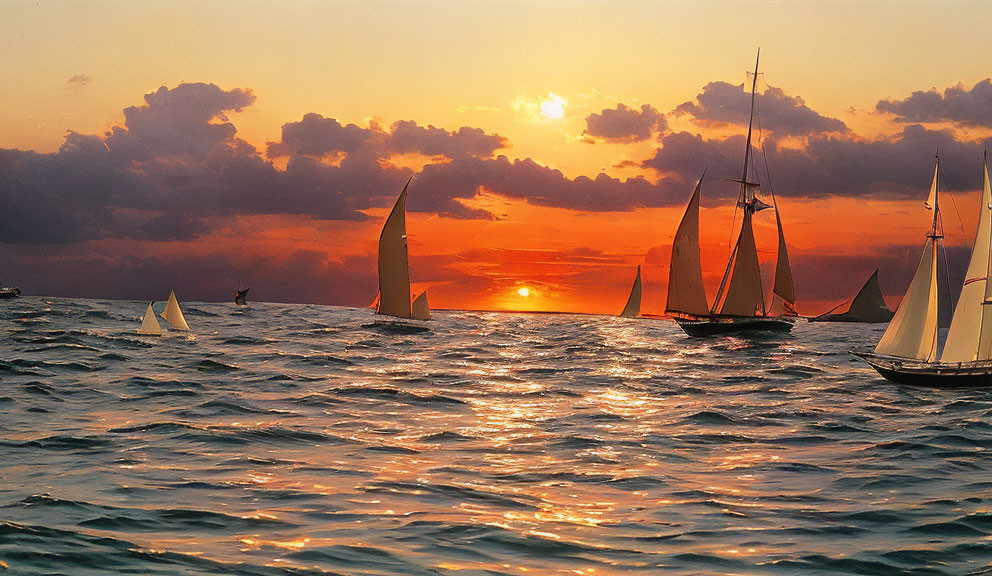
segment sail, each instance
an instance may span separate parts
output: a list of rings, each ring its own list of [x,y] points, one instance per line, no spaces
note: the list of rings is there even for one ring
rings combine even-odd
[[[709,315],[709,309],[703,284],[700,260],[699,239],[699,214],[700,192],[702,177],[700,177],[673,240],[667,298],[666,313],[680,313],[698,316]]]
[[[641,267],[638,265],[636,277],[632,286],[628,300],[623,310],[620,314],[620,317],[627,318],[634,318],[638,316],[640,312],[642,290],[641,271]]]
[[[411,305],[405,215],[408,182],[398,198],[383,227],[379,241],[378,254],[379,298],[378,313],[405,318],[411,318]]]
[[[150,302],[143,317],[142,324],[137,333],[140,335],[162,335],[162,330],[156,318],[152,307],[152,303]]]
[[[875,349],[875,353],[931,361],[935,357],[936,347],[938,296],[937,291],[937,262],[934,237],[928,236],[919,266],[909,287],[893,318]]]
[[[795,306],[795,292],[792,273],[783,230],[778,210],[776,206],[776,219],[778,230],[778,252],[772,302],[770,306],[772,315],[795,316],[799,315]]]
[[[977,360],[988,360],[992,359],[992,308],[988,307],[992,305],[992,282],[986,281],[985,286],[982,314],[981,315],[981,328],[979,340]],[[987,270],[987,278],[992,276],[992,257],[990,257],[989,266]],[[988,189],[988,175],[986,166],[986,189]],[[992,203],[985,205],[992,210]],[[988,218],[992,218],[992,213],[991,211]],[[992,227],[989,232],[992,233]]]
[[[889,321],[893,315],[886,305],[878,281],[878,269],[876,269],[852,301],[848,309],[847,314],[862,321],[869,322],[882,322]]]
[[[188,331],[189,327],[186,322],[175,295],[174,291],[172,291],[168,300],[167,305],[161,316],[168,322],[173,329],[177,330]]]
[[[251,289],[247,288],[242,290],[240,289],[237,291],[234,302],[238,305],[247,305],[246,298],[247,293]]]
[[[936,205],[937,201],[937,189],[938,179],[939,161],[935,166],[935,170],[930,191],[928,195],[928,198],[925,203],[925,207],[929,210],[933,210]]]
[[[764,307],[758,257],[752,227],[751,215],[745,208],[743,224],[734,253],[733,262],[733,270],[720,313],[725,315],[754,316],[764,312]]]
[[[941,356],[940,362],[965,362],[975,360],[978,356],[979,341],[983,323],[983,302],[986,298],[987,277],[990,261],[990,207],[992,203],[992,192],[986,165],[984,172],[984,186],[978,227],[971,254],[971,258]]]
[[[430,320],[431,318],[426,290],[413,300],[411,308],[412,314],[412,318],[418,320]]]

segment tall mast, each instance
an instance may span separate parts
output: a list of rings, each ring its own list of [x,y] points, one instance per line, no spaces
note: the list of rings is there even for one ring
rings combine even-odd
[[[748,178],[748,171],[750,163],[750,158],[753,118],[755,102],[756,86],[758,71],[758,65],[760,57],[760,47],[757,53],[755,69],[752,81],[752,88],[749,117],[749,121],[746,144],[743,170],[741,180],[741,193],[739,201],[747,209],[746,203],[749,200],[747,192],[750,185]]]

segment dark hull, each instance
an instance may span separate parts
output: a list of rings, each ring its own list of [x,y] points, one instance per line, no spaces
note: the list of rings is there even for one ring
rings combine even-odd
[[[432,325],[427,321],[418,320],[380,315],[377,314],[373,323],[361,325],[364,328],[371,329],[384,334],[418,334],[432,331]]]
[[[0,288],[0,299],[6,299],[19,297],[21,294],[20,290],[16,288]]]
[[[887,317],[865,318],[858,317],[845,314],[829,314],[815,317],[807,319],[811,322],[835,322],[858,323],[886,323],[890,321],[893,315],[888,315]]]
[[[689,335],[695,337],[708,337],[724,335],[753,336],[764,336],[788,333],[793,326],[793,320],[779,317],[727,317],[715,316],[708,318],[695,320],[683,319],[675,319],[679,326]]]
[[[967,362],[950,364],[937,362],[931,363],[914,360],[885,357],[863,352],[851,352],[855,356],[863,359],[882,376],[888,380],[896,383],[928,387],[949,388],[992,387],[992,362],[987,361]]]

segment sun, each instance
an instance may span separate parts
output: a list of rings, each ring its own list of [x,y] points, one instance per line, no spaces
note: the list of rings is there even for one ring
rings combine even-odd
[[[517,290],[518,295],[525,298],[529,296],[530,295],[530,291],[527,287],[522,287]]]
[[[545,119],[552,120],[556,120],[562,118],[565,112],[564,108],[565,100],[552,92],[549,92],[549,97],[540,103],[540,113]]]

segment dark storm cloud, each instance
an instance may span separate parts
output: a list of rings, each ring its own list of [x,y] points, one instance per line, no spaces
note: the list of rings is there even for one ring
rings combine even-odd
[[[992,127],[992,79],[986,79],[977,83],[969,90],[960,85],[948,88],[941,95],[935,88],[928,91],[916,91],[903,100],[884,100],[877,102],[876,111],[895,114],[896,120],[902,122],[920,122],[924,123],[949,121],[968,126]]]
[[[601,138],[610,142],[627,143],[646,140],[667,129],[667,123],[665,117],[650,105],[642,105],[640,110],[633,109],[621,103],[614,109],[605,109],[598,113],[590,114],[586,119],[586,125],[585,134],[594,138]]]
[[[808,107],[801,98],[787,95],[779,88],[769,87],[766,91],[758,95],[756,110],[764,129],[769,130],[780,136],[840,132],[847,131],[846,125],[840,120],[823,116]],[[713,82],[705,86],[694,102],[686,102],[680,105],[672,112],[676,115],[691,115],[695,121],[701,125],[718,124],[733,124],[746,126],[748,121],[751,97],[749,92],[744,92],[744,85],[734,85],[724,82]]]

